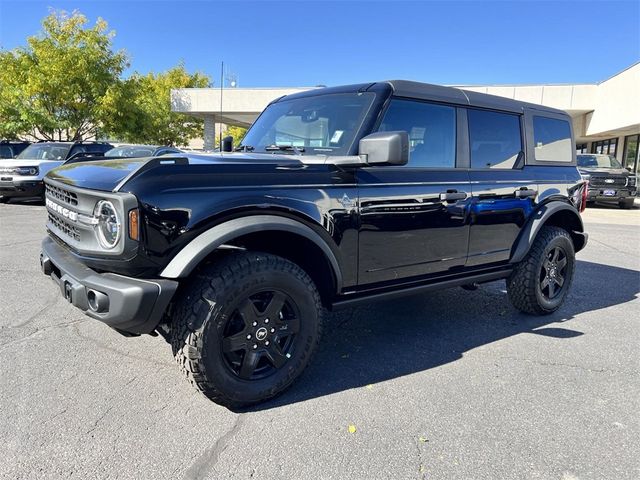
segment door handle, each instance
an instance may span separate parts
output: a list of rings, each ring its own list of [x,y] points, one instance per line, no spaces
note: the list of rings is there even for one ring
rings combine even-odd
[[[514,191],[516,199],[517,198],[529,198],[534,197],[537,195],[537,191],[532,189],[523,188],[518,190]]]
[[[440,200],[443,201],[450,202],[454,202],[459,200],[463,200],[467,198],[467,193],[465,192],[459,192],[456,190],[448,190],[448,191],[440,193]]]

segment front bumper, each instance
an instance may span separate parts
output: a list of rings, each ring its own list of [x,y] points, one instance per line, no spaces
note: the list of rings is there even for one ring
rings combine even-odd
[[[135,334],[150,333],[158,325],[178,286],[178,282],[164,279],[147,280],[127,277],[111,273],[99,273],[89,268],[74,258],[70,252],[48,236],[43,240],[40,260],[43,273],[51,277],[60,289],[62,296],[87,315],[100,321],[117,330]]]
[[[15,177],[8,177],[12,180],[0,178],[0,196],[5,197],[40,197],[44,196],[44,184],[42,180],[19,180]]]
[[[627,187],[619,188],[613,187],[610,189],[616,193],[613,195],[605,195],[604,192],[609,189],[603,188],[590,188],[588,191],[588,195],[587,197],[588,201],[610,202],[614,202],[616,203],[622,200],[635,197],[637,192],[635,187]]]

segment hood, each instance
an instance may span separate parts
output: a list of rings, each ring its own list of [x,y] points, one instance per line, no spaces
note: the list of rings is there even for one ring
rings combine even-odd
[[[618,175],[627,176],[631,174],[625,169],[623,168],[604,168],[582,167],[578,167],[580,173],[592,175],[593,174],[614,175]]]
[[[60,160],[50,160],[28,159],[0,159],[0,170],[7,168],[19,167],[48,166],[51,168],[62,164],[64,162]]]
[[[291,166],[302,165],[298,156],[288,155],[251,154],[231,153],[233,154],[189,155],[137,158],[129,158],[89,161],[67,164],[56,168],[47,174],[47,178],[78,187],[103,191],[115,191],[123,184],[152,169],[162,169],[166,175],[171,175],[171,170],[177,168],[198,170],[198,173],[209,173],[219,165],[236,166],[240,169],[245,169],[248,165],[265,166],[284,165]]]

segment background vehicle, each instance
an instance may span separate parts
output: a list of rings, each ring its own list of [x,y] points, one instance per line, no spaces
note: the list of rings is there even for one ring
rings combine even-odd
[[[44,188],[43,179],[47,172],[60,165],[67,159],[81,152],[93,152],[102,153],[112,148],[110,144],[103,142],[40,142],[31,144],[26,148],[14,159],[0,162],[0,202],[5,202],[14,197],[44,197]]]
[[[30,142],[22,141],[18,141],[2,140],[0,143],[0,159],[9,159],[14,158],[30,145]]]
[[[577,154],[577,164],[580,172],[584,178],[589,180],[588,201],[593,202],[617,203],[622,208],[632,208],[637,191],[637,177],[624,168],[617,160],[614,156],[602,154]]]
[[[235,153],[94,161],[65,165],[50,172],[46,179],[49,236],[42,242],[42,271],[53,278],[70,303],[126,335],[158,332],[171,342],[176,361],[195,386],[216,402],[232,407],[255,403],[276,395],[290,385],[308,365],[323,332],[323,308],[339,308],[404,295],[505,279],[513,306],[532,315],[550,314],[562,305],[572,282],[576,254],[587,242],[579,212],[585,207],[586,187],[576,167],[570,116],[562,111],[457,89],[402,81],[392,81],[313,90],[273,101],[251,127]]]
[[[89,152],[79,153],[68,159],[64,164],[75,163],[82,161],[90,161],[121,158],[134,158],[160,156],[165,155],[183,153],[180,149],[172,147],[152,145],[138,145],[129,144],[125,145],[120,145],[107,151],[102,154]]]

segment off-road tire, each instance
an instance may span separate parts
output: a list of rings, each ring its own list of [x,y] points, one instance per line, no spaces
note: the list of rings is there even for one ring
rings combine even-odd
[[[171,319],[171,343],[174,356],[181,370],[195,387],[216,403],[234,409],[242,408],[268,399],[288,388],[307,366],[316,350],[322,334],[323,318],[323,308],[317,288],[307,273],[294,263],[274,255],[256,252],[240,252],[231,254],[211,265],[202,268],[181,291]],[[300,311],[299,332],[293,352],[285,364],[271,375],[261,379],[241,379],[226,363],[222,345],[225,326],[238,305],[254,291],[270,287],[285,291],[297,304]]]
[[[556,311],[562,304],[570,288],[575,268],[575,252],[572,240],[568,232],[560,227],[550,226],[544,226],[536,237],[532,246],[525,258],[517,264],[507,281],[507,289],[509,298],[514,307],[525,313],[536,315],[545,315]],[[544,262],[549,252],[556,247],[561,247],[566,253],[567,261],[563,285],[557,296],[551,299],[547,298],[543,293],[540,287],[540,279]]]

